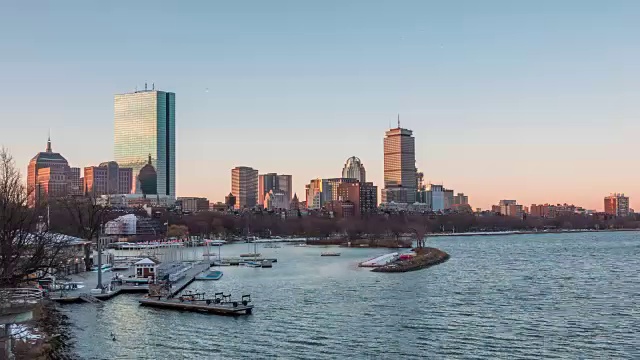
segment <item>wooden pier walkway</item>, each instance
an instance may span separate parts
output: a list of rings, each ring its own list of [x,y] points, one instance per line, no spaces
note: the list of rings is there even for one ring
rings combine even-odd
[[[202,272],[209,269],[210,265],[207,261],[202,263],[195,264],[192,268],[188,270],[183,278],[175,283],[171,285],[170,293],[169,297],[173,297],[177,295],[182,291],[195,280],[195,277]]]

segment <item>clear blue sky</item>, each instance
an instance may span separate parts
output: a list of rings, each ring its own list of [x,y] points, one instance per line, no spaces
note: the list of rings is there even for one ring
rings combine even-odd
[[[6,2],[0,6],[0,143],[10,149],[24,172],[30,157],[44,148],[49,127],[55,151],[61,151],[73,166],[93,165],[113,158],[113,95],[155,82],[157,89],[176,92],[178,195],[203,195],[219,201],[230,189],[230,169],[238,164],[252,166],[263,172],[291,173],[299,196],[309,178],[338,176],[345,160],[354,154],[363,160],[370,180],[382,185],[382,137],[399,111],[403,125],[415,131],[418,166],[430,180],[469,194],[472,205],[486,207],[502,198],[514,198],[527,205],[533,202],[570,202],[601,210],[603,197],[612,191],[630,193],[632,206],[640,196],[637,145],[640,111],[640,1],[411,1],[111,1],[105,2],[63,1],[37,5],[27,2]]]

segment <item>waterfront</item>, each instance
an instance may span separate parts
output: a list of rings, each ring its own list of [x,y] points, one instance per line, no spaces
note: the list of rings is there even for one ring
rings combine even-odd
[[[446,263],[425,270],[399,274],[379,274],[356,266],[358,262],[393,250],[340,248],[340,257],[320,257],[327,248],[286,246],[258,249],[263,255],[279,259],[271,270],[223,266],[224,276],[219,282],[194,282],[189,288],[210,292],[223,291],[236,297],[251,293],[255,307],[253,316],[234,318],[139,307],[136,295],[122,295],[100,305],[90,304],[69,305],[62,308],[71,318],[76,355],[82,359],[282,358],[287,359],[386,358],[523,358],[638,358],[640,354],[640,233],[594,233],[433,238],[426,245],[442,249],[452,256]],[[247,251],[247,244],[223,245],[222,256],[233,256]],[[197,257],[204,249],[183,249],[184,258]],[[117,340],[113,342],[109,333],[115,333]]]

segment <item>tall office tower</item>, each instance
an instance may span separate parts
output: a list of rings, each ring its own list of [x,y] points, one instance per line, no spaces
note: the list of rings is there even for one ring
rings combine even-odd
[[[384,147],[384,188],[382,191],[382,202],[414,203],[416,199],[417,187],[417,171],[415,161],[415,140],[410,129],[401,128],[399,118],[397,128],[391,129],[385,132]]]
[[[280,192],[284,193],[284,202],[285,208],[289,208],[292,198],[293,188],[292,179],[292,175],[279,174],[278,177],[278,186]]]
[[[115,137],[114,139],[115,159],[119,166],[133,169],[134,178],[132,182],[133,193],[142,194],[141,184],[138,179],[139,172],[148,163],[148,159],[150,155],[152,164],[157,173],[157,191],[159,196],[167,196],[175,200],[176,193],[175,180],[175,93],[147,89],[145,83],[145,90],[115,95],[114,108]]]
[[[604,198],[604,212],[607,214],[624,217],[629,215],[629,197],[623,194],[615,193]]]
[[[292,194],[292,176],[283,174],[279,175],[275,173],[259,174],[258,185],[258,204],[263,204],[266,196],[272,189],[274,193],[283,193],[284,203],[288,209]]]
[[[364,167],[359,158],[352,156],[346,162],[343,168],[342,173],[342,178],[348,178],[357,179],[361,183],[366,183],[366,172]]]
[[[232,190],[231,192],[236,199],[235,206],[236,209],[251,208],[255,207],[258,202],[258,171],[250,167],[240,166],[232,169]]]

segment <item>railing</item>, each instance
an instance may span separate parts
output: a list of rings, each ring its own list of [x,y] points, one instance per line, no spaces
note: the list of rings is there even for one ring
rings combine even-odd
[[[30,307],[35,305],[41,301],[43,297],[43,291],[36,288],[0,288],[0,306],[3,310],[14,307]]]

